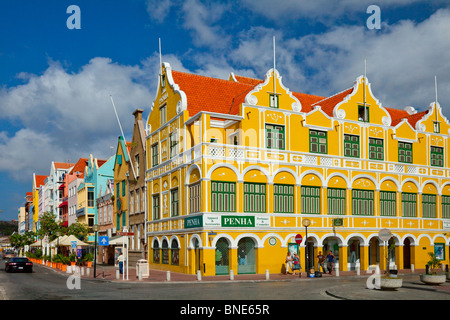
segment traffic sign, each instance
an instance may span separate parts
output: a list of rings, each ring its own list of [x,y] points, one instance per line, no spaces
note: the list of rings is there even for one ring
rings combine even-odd
[[[118,235],[125,236],[132,236],[135,234],[132,232],[118,232]]]
[[[72,249],[76,249],[77,245],[77,241],[71,241],[71,245]]]
[[[295,238],[295,242],[298,244],[301,244],[302,242],[302,238],[301,234],[297,234]]]
[[[99,236],[99,245],[102,246],[108,246],[109,244],[109,237],[107,236]]]

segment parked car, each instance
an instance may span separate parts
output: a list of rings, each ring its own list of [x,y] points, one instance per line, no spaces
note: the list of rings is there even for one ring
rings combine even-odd
[[[5,262],[5,270],[6,272],[17,271],[32,272],[33,267],[33,263],[27,258],[21,257],[13,257],[11,258]]]
[[[3,259],[9,259],[16,256],[15,252],[13,251],[5,251],[3,254]]]

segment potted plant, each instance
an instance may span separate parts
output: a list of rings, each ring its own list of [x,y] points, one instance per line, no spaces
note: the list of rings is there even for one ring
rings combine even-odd
[[[69,257],[70,264],[71,266],[75,266],[76,264],[76,254],[72,253]]]
[[[87,266],[88,267],[92,267],[92,263],[93,259],[94,258],[92,253],[87,253],[84,257],[84,261],[86,262]]]
[[[397,277],[397,270],[391,270],[390,267],[390,256],[391,251],[395,249],[395,243],[393,243],[388,246],[387,250],[386,259],[386,268],[385,275],[380,277],[380,289],[383,290],[395,290],[402,287],[402,279]]]
[[[446,275],[441,273],[438,273],[437,270],[441,265],[441,262],[432,251],[428,253],[430,259],[427,264],[429,270],[430,271],[425,274],[421,274],[420,276],[420,280],[425,283],[427,284],[438,285],[446,282]]]

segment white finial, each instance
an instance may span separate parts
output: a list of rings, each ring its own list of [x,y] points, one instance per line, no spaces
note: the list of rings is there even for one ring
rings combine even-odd
[[[436,105],[438,103],[437,88],[437,76],[435,76],[435,101]]]
[[[162,75],[162,62],[161,47],[161,40],[159,37],[159,50],[160,66],[160,75]]]
[[[273,36],[273,72],[274,90],[274,105],[276,102],[276,98],[277,100],[276,93],[276,89],[275,72],[276,65],[275,48],[275,36]]]

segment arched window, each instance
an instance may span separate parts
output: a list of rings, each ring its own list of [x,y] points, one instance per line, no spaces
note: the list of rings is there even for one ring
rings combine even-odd
[[[153,242],[152,246],[153,250],[153,262],[155,263],[159,263],[161,262],[160,257],[160,250],[158,241],[155,239]]]
[[[169,251],[170,251],[167,240],[165,238],[162,243],[162,263],[165,264],[169,264]]]
[[[172,240],[171,249],[171,264],[174,265],[179,265],[179,248],[178,241],[175,239]]]

